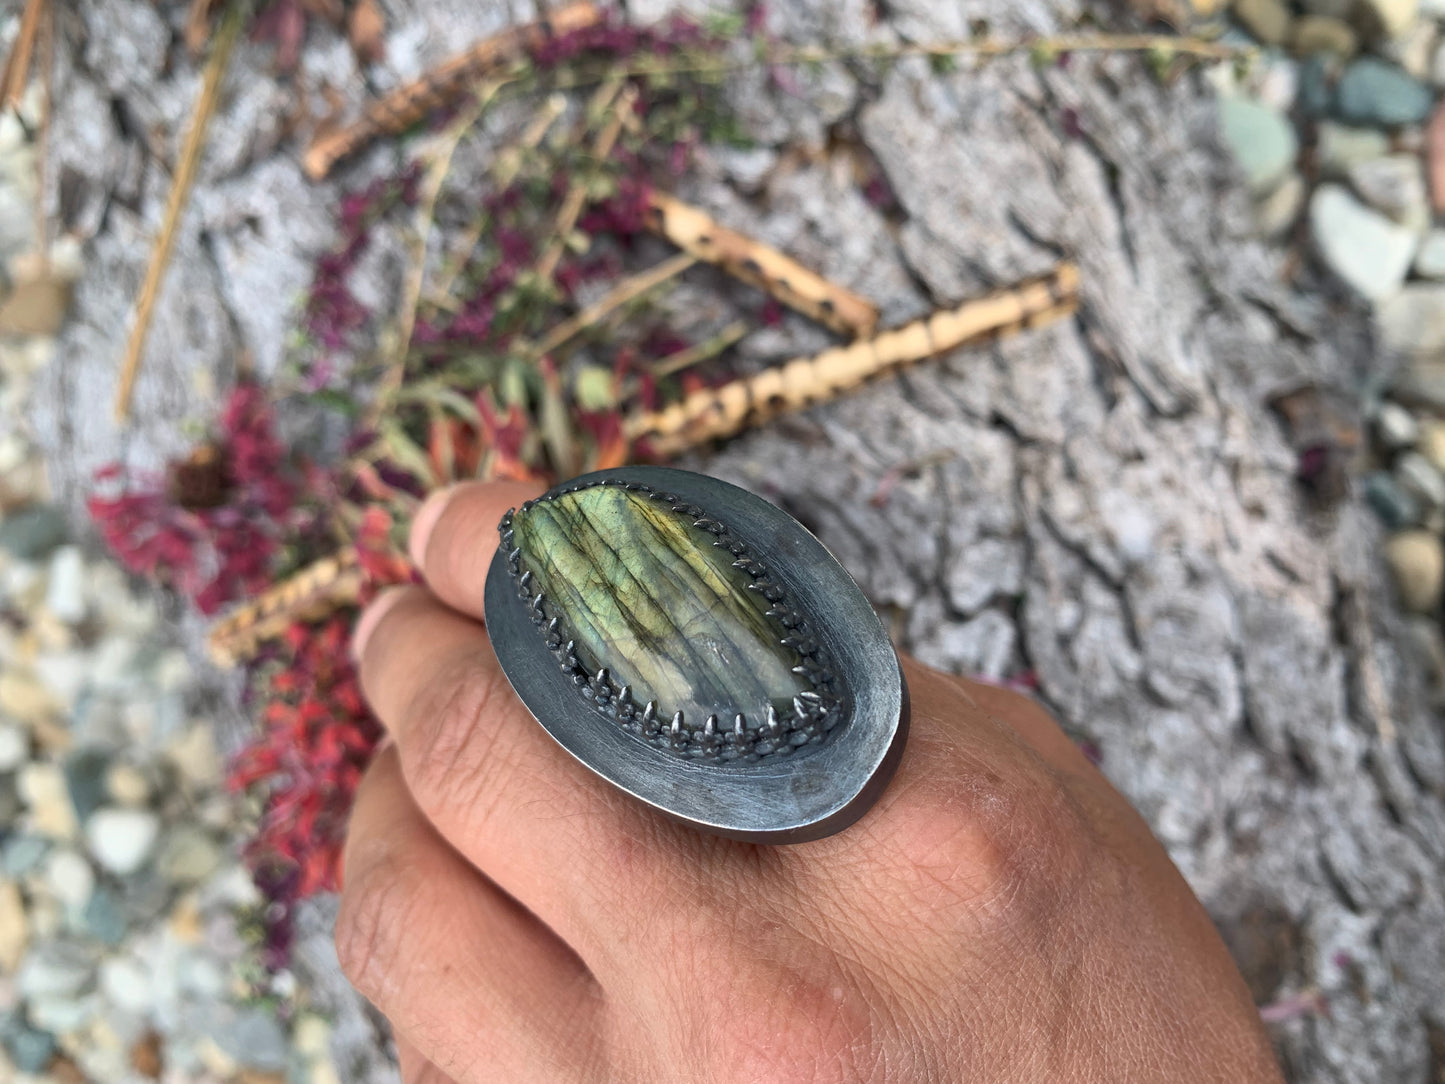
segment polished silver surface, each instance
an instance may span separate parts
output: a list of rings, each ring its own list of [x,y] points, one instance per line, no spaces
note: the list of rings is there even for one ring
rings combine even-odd
[[[551,492],[600,483],[635,484],[676,496],[736,537],[786,592],[788,603],[802,627],[778,627],[779,635],[828,660],[829,678],[840,695],[842,715],[835,727],[808,744],[763,756],[687,759],[647,741],[617,721],[617,703],[629,704],[623,716],[653,723],[654,705],[635,713],[625,688],[604,705],[579,694],[578,679],[606,691],[609,675],[580,673],[564,628],[544,618],[517,573],[519,553],[503,546],[491,563],[485,589],[486,624],[504,672],[524,704],[561,746],[603,779],[664,814],[708,832],[757,842],[786,843],[820,838],[846,828],[866,811],[890,780],[907,736],[908,697],[898,659],[883,627],[856,583],[816,538],[783,511],[745,490],[703,475],[661,467],[625,467],[582,476]],[[749,722],[740,716],[728,722],[712,717],[696,729],[718,743],[740,739]],[[654,721],[661,734],[681,735],[688,725],[680,713]],[[754,727],[776,729],[779,723],[772,709]]]

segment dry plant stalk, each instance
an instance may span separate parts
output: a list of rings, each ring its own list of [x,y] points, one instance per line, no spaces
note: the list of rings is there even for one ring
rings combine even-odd
[[[931,315],[864,340],[791,361],[717,388],[703,389],[662,410],[631,415],[624,423],[624,432],[629,441],[645,441],[654,455],[670,456],[715,439],[724,438],[783,413],[832,398],[881,375],[989,335],[1001,335],[1041,325],[1071,314],[1076,309],[1079,278],[1075,265],[1064,262],[1046,276]]]
[[[734,277],[764,290],[781,303],[850,338],[863,338],[873,334],[879,317],[876,307],[867,299],[822,277],[776,249],[716,222],[704,211],[664,193],[652,193],[644,220],[650,230],[699,259],[715,265]]]
[[[400,133],[438,109],[457,101],[478,78],[494,72],[499,66],[518,59],[545,40],[596,24],[603,16],[596,5],[586,0],[565,7],[546,19],[506,30],[445,61],[415,80],[370,103],[359,120],[314,139],[303,158],[303,167],[308,177],[315,181],[326,177],[336,163],[380,137]]]
[[[139,296],[136,314],[124,357],[114,407],[115,420],[123,423],[128,417],[132,393],[162,280],[170,259],[180,218],[186,204],[198,167],[207,127],[217,102],[220,85],[242,25],[242,5],[235,5],[226,17],[215,39],[204,73],[202,86],[176,167],[162,224]]]
[[[697,258],[684,251],[644,271],[626,278],[604,296],[579,311],[572,317],[555,327],[527,351],[539,357],[550,353],[582,332],[595,325],[624,305],[642,296],[680,274],[697,262]]]
[[[27,0],[15,41],[6,62],[3,73],[0,77],[0,106],[12,108],[18,105],[27,83],[34,49],[43,15],[49,10],[49,0]]]
[[[230,667],[253,658],[263,642],[281,637],[293,623],[319,620],[340,607],[357,604],[365,581],[355,550],[349,547],[336,555],[317,561],[254,599],[247,602],[213,625],[208,638],[208,652],[217,665]]]
[[[545,282],[552,278],[587,199],[590,177],[580,177],[573,180],[565,196],[554,227],[553,236],[537,263],[537,273]],[[594,163],[602,163],[610,156],[625,123],[632,115],[637,96],[636,88],[629,85],[621,88],[603,87],[601,94],[617,94],[608,108],[608,119],[592,145],[591,156]]]

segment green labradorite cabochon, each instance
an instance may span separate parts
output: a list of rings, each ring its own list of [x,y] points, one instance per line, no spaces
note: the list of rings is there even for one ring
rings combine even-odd
[[[485,595],[486,623],[499,661],[515,691],[545,729],[571,754],[607,781],[669,815],[710,831],[760,842],[798,841],[835,832],[861,815],[891,777],[907,731],[906,692],[893,646],[863,594],[817,539],[779,509],[748,492],[703,475],[657,467],[629,467],[585,475],[507,513],[499,526],[502,543],[488,571]]]
[[[590,673],[604,666],[616,684],[629,687],[633,701],[654,703],[699,725],[712,715],[731,728],[738,713],[762,725],[769,709],[789,711],[794,698],[814,686],[792,670],[802,662],[798,652],[780,642],[787,631],[766,614],[769,605],[726,547],[713,545],[718,539],[648,493],[601,484],[532,504],[515,515],[511,525],[522,562],[574,641],[576,654]]]

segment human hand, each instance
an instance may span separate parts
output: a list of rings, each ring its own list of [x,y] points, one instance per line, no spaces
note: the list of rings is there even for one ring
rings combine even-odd
[[[910,737],[895,778],[871,811],[841,834],[809,843],[774,847],[721,839],[669,821],[613,790],[556,745],[509,690],[481,624],[483,585],[503,512],[537,493],[515,484],[469,484],[434,497],[416,518],[411,549],[430,586],[389,591],[364,614],[355,635],[364,691],[393,741],[370,768],[358,795],[346,850],[337,948],[347,976],[392,1022],[408,1084],[629,1081],[797,1084],[948,1081],[1216,1081],[1243,1084],[1281,1079],[1254,1006],[1210,920],[1146,825],[1037,704],[1009,691],[948,676],[904,659],[911,700]]]

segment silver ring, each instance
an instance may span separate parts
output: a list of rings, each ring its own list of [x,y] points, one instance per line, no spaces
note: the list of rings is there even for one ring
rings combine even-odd
[[[585,474],[506,514],[485,587],[485,620],[501,667],[522,702],[557,743],[602,779],[662,813],[705,831],[754,842],[800,842],[833,834],[857,820],[887,787],[906,740],[909,703],[901,666],[885,630],[858,585],[815,537],[784,511],[741,488],[692,472],[660,467],[628,467]]]

